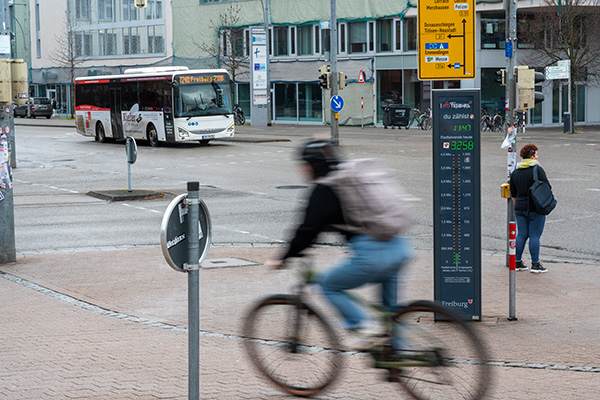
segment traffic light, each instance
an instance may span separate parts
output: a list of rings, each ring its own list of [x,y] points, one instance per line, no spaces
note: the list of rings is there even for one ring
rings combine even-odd
[[[324,65],[320,68],[319,85],[323,90],[331,88],[330,87],[330,78],[331,80],[330,73],[330,66],[328,65]]]
[[[494,80],[502,86],[505,86],[505,75],[506,71],[505,69],[501,69],[497,71],[494,73],[498,76]]]
[[[530,109],[535,108],[535,104],[543,101],[544,97],[543,93],[535,91],[535,84],[541,84],[545,79],[544,74],[526,66],[517,66],[514,71],[517,76],[518,98],[516,111],[520,112],[524,112]]]
[[[338,72],[339,78],[339,89],[342,89],[346,87],[346,82],[347,76],[346,74],[342,72]]]
[[[541,85],[545,80],[545,74],[541,72],[535,72],[534,83],[536,85]],[[535,104],[542,102],[544,99],[544,93],[535,91],[534,94],[534,100]]]
[[[516,111],[523,112],[535,107],[535,71],[526,66],[517,66],[514,71],[517,77],[517,79],[518,97]]]

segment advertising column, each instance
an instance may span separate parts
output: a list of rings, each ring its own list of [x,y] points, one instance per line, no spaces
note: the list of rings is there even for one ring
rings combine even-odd
[[[481,320],[481,238],[480,131],[480,90],[433,90],[433,123],[434,227],[434,286],[435,300],[444,306],[462,315],[465,320]]]
[[[262,27],[253,27],[251,30],[252,41],[251,56],[251,104],[252,108],[251,119],[251,126],[267,126],[268,122],[268,89],[267,66],[268,58],[267,54],[268,50],[266,30]]]

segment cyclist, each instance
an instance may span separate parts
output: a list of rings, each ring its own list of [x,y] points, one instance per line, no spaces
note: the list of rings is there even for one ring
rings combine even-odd
[[[304,216],[303,222],[298,226],[286,252],[280,260],[269,261],[266,265],[275,268],[283,268],[289,258],[299,256],[303,250],[310,246],[321,232],[335,230],[345,236],[351,251],[350,256],[320,277],[318,281],[325,296],[343,317],[350,334],[346,347],[351,350],[367,350],[378,343],[385,330],[379,323],[363,313],[355,303],[344,291],[370,283],[380,284],[382,302],[385,307],[391,308],[397,305],[397,282],[400,269],[405,262],[412,254],[412,248],[409,238],[398,235],[388,240],[382,240],[362,234],[356,234],[342,228],[345,223],[344,212],[338,195],[328,186],[317,183],[312,190]],[[300,158],[303,163],[303,171],[311,181],[325,176],[334,170],[340,161],[336,148],[328,140],[309,140],[301,147]]]

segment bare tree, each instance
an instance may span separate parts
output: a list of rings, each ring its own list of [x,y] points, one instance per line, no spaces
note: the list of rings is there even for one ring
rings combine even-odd
[[[56,50],[48,57],[59,66],[67,69],[70,85],[70,91],[69,93],[71,105],[69,111],[71,119],[74,117],[74,95],[76,72],[77,67],[88,60],[83,54],[83,48],[81,42],[77,43],[75,34],[71,31],[69,23],[69,17],[66,13],[62,29],[54,35],[56,44]]]
[[[247,74],[249,70],[249,58],[244,49],[244,28],[238,26],[241,20],[241,8],[237,3],[230,2],[224,12],[220,13],[217,20],[210,20],[212,30],[216,33],[217,41],[211,44],[205,43],[199,43],[195,40],[192,41],[202,52],[210,56],[214,59],[214,63],[212,67],[225,69],[230,73],[232,80],[232,97],[236,103],[234,88],[237,78]]]
[[[554,64],[560,60],[570,60],[571,66],[571,76],[574,81],[585,82],[586,86],[598,85],[600,81],[600,7],[596,6],[594,0],[542,0],[543,5],[533,14],[527,15],[519,26],[521,41],[529,44],[533,47],[522,60],[527,64],[537,67],[545,67]],[[570,101],[575,104],[575,90]]]

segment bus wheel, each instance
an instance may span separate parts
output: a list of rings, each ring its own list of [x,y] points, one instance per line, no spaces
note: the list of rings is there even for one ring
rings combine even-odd
[[[104,128],[102,123],[100,122],[99,121],[96,125],[96,130],[95,141],[102,143],[104,143],[107,141]]]
[[[207,139],[203,139],[205,140],[200,140],[199,142],[201,146],[205,146],[209,144],[208,143],[211,141]]]
[[[153,125],[149,125],[148,129],[147,130],[147,140],[150,146],[153,147],[157,147],[159,143],[158,138],[158,134],[156,129]]]

